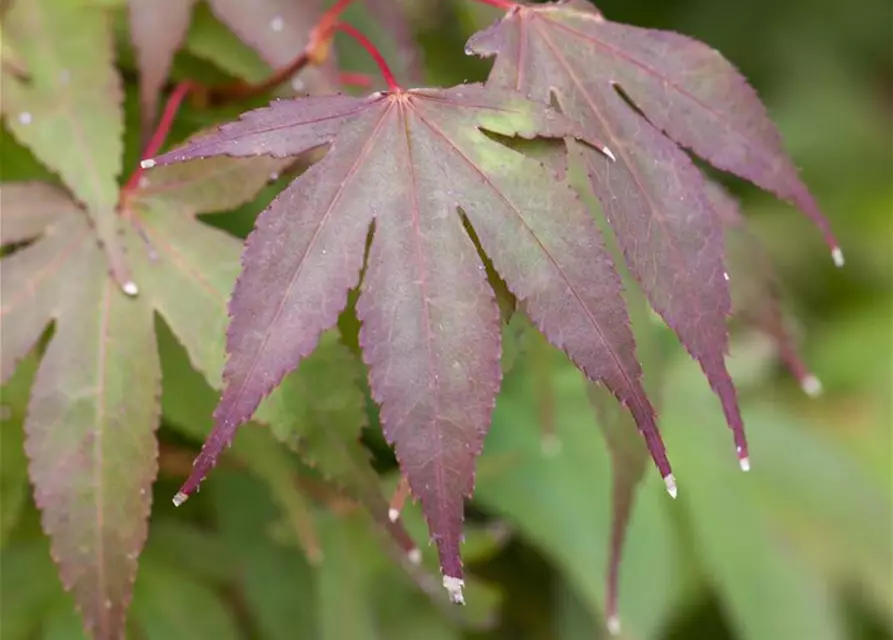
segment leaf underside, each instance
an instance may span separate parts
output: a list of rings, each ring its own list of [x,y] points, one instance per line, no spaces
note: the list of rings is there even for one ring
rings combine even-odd
[[[502,136],[577,136],[599,149],[602,145],[555,111],[506,91],[466,84],[452,89],[403,91],[360,98],[332,96],[275,102],[157,159],[159,165],[207,156],[294,155],[330,143],[326,157],[290,185],[260,217],[243,253],[243,270],[232,297],[224,394],[215,414],[216,427],[181,492],[194,491],[238,426],[251,417],[263,397],[316,346],[320,332],[334,325],[351,289],[357,285],[370,228],[374,231],[356,312],[362,323],[360,340],[374,398],[381,404],[382,425],[416,496],[420,498],[440,554],[446,584],[463,579],[459,555],[464,497],[472,492],[474,469],[500,382],[500,315],[481,260],[464,228],[461,210],[490,260],[541,331],[576,362],[591,379],[601,381],[626,405],[650,440],[663,475],[670,473],[645,391],[616,272],[595,224],[575,194],[544,166],[486,136],[483,130]]]
[[[653,306],[700,364],[721,402],[744,469],[748,467],[748,452],[736,392],[723,360],[729,345],[726,324],[731,302],[724,263],[724,230],[701,175],[682,147],[688,148],[717,167],[736,174],[794,203],[821,227],[832,247],[837,247],[824,218],[782,148],[780,138],[754,91],[730,64],[708,46],[681,35],[609,22],[585,2],[516,8],[491,27],[473,36],[467,46],[479,55],[496,57],[487,85],[514,89],[546,103],[553,99],[564,114],[580,122],[616,153],[617,161],[611,164],[572,141],[567,149],[583,161],[595,192],[631,271]]]

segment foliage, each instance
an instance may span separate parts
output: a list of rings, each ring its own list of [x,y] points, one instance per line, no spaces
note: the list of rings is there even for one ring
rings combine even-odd
[[[144,0],[15,0],[2,4],[2,359],[3,407],[0,521],[4,637],[481,637],[485,635],[588,637],[601,628],[633,638],[697,635],[685,626],[710,627],[697,603],[716,602],[727,632],[742,638],[847,638],[891,623],[891,497],[884,443],[889,376],[874,346],[856,368],[850,355],[870,338],[889,352],[888,311],[871,296],[890,285],[883,251],[868,240],[890,232],[882,214],[835,226],[860,251],[843,275],[817,267],[812,240],[778,244],[796,223],[781,209],[711,167],[736,175],[794,205],[819,225],[839,267],[843,255],[754,90],[716,50],[684,35],[611,22],[587,2],[519,6],[499,0],[471,3],[339,2]],[[886,210],[892,198],[883,171],[843,175],[809,164],[820,127],[798,128],[791,115],[803,111],[800,86],[774,116],[831,215],[852,204],[826,185],[856,184],[864,212]],[[777,359],[813,397],[823,389],[799,353],[802,340],[782,286],[790,281],[811,323],[830,327],[808,352],[830,391],[813,412],[774,379]],[[890,167],[890,151],[852,125],[865,166]],[[760,64],[729,36],[728,51],[762,87]],[[723,420],[730,426],[744,476],[728,459]],[[179,507],[218,462],[201,498]],[[857,437],[838,430],[835,415],[862,426]],[[455,54],[464,51],[493,59],[490,69]],[[675,26],[661,10],[641,21]],[[648,473],[649,451],[664,482]],[[740,195],[758,215],[744,218]],[[813,283],[831,283],[833,299]]]

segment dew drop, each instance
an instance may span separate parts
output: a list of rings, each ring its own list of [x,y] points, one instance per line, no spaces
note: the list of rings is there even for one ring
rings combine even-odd
[[[615,614],[609,617],[606,624],[608,631],[610,635],[615,636],[619,635],[621,631],[621,625],[619,617]]]
[[[122,288],[125,294],[132,297],[138,295],[139,289],[137,285],[132,281],[128,281],[123,284]]]
[[[281,32],[284,27],[284,21],[281,16],[277,16],[272,19],[270,24],[270,28],[275,32]]]
[[[464,47],[464,52],[466,56],[471,56],[475,55],[473,50],[468,46]]]
[[[749,458],[745,456],[745,457],[740,458],[739,463],[740,469],[744,472],[750,471],[750,465]]]
[[[148,177],[144,175],[142,176],[141,176],[138,182],[138,186],[139,188],[143,189],[149,186],[150,182]]]
[[[305,86],[304,82],[299,78],[292,78],[291,84],[292,88],[296,91],[300,91],[304,90]]]
[[[730,276],[729,276],[728,272],[723,272],[723,276],[726,281],[728,281],[730,280]]]
[[[18,117],[18,121],[23,125],[27,125],[31,124],[32,120],[32,115],[28,112],[21,112]]]
[[[273,182],[279,179],[279,174],[276,172],[272,172],[269,176],[269,181]]]
[[[407,555],[408,559],[412,564],[417,565],[421,564],[422,556],[420,549],[416,547],[409,551]]]

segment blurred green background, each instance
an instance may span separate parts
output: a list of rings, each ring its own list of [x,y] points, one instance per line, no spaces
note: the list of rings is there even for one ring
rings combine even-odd
[[[621,606],[624,639],[830,640],[888,638],[893,630],[893,250],[893,4],[886,0],[676,0],[602,0],[597,5],[610,20],[682,32],[710,43],[740,68],[764,98],[795,162],[831,220],[848,258],[845,270],[835,270],[820,236],[796,210],[741,182],[729,182],[777,268],[807,363],[824,384],[824,396],[809,400],[781,366],[768,339],[744,329],[734,332],[731,364],[752,442],[753,473],[740,474],[720,409],[697,369],[666,330],[652,327],[668,358],[661,422],[679,483],[680,498],[671,502],[651,469],[638,493],[622,567]],[[296,540],[275,481],[224,463],[187,507],[175,510],[169,502],[201,442],[215,398],[159,319],[165,379],[162,455],[149,539],[137,581],[132,612],[134,638],[384,639],[401,638],[551,638],[565,640],[600,637],[609,528],[610,462],[580,375],[559,355],[534,340],[505,379],[478,476],[464,553],[472,581],[467,609],[444,614],[386,556],[375,529],[351,503],[331,494],[292,456],[285,463],[315,508],[315,524],[326,560],[311,569]],[[4,393],[0,509],[0,638],[80,638],[79,621],[55,574],[26,480],[21,425],[35,362],[28,359]],[[404,0],[423,54],[427,83],[444,85],[484,79],[489,64],[463,55],[464,40],[499,14],[474,2]],[[263,77],[265,66],[199,7],[187,48],[177,58],[174,77]],[[128,80],[128,150],[125,166],[134,166],[138,149],[135,77],[121,8],[121,65]],[[3,180],[49,177],[4,130]],[[280,184],[273,185],[251,206],[210,221],[243,236]],[[374,427],[366,435],[387,492],[396,483],[393,463]],[[407,507],[407,525],[424,551],[426,568],[436,576],[436,561],[416,505]],[[210,114],[188,108],[179,116],[175,138],[239,111]],[[338,46],[343,68],[373,72],[363,54],[350,45]],[[550,422],[563,446],[556,456],[543,454],[541,436],[543,420]],[[367,24],[368,35],[393,55],[393,42]],[[369,17],[358,5],[345,18],[362,27]]]

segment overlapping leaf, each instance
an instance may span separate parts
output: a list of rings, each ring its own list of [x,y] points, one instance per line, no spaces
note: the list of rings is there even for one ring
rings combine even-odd
[[[49,323],[54,320],[54,333],[35,377],[25,428],[30,477],[64,585],[73,590],[88,629],[97,638],[120,637],[136,570],[136,559],[147,535],[146,522],[150,504],[149,488],[156,471],[157,396],[160,390],[160,371],[154,341],[151,308],[140,299],[128,299],[108,276],[103,254],[96,242],[83,212],[72,202],[68,212],[47,225],[38,241],[2,260],[2,375],[5,380],[19,358],[28,353]],[[28,205],[33,212],[41,207],[41,189],[35,189]]]
[[[129,300],[108,276],[104,257],[82,209],[59,190],[36,182],[3,185],[3,243],[35,241],[2,261],[2,379],[6,381],[20,359],[32,349],[51,321],[55,329],[33,385],[26,430],[26,448],[35,495],[65,586],[73,590],[87,628],[97,638],[120,637],[136,571],[136,561],[145,540],[151,483],[155,478],[157,450],[154,433],[158,421],[160,370],[154,332],[153,307],[172,321],[206,376],[215,377],[221,369],[220,355],[206,346],[208,331],[223,332],[225,290],[218,293],[219,307],[202,306],[209,285],[204,276],[215,268],[214,240],[228,242],[234,258],[239,242],[190,219],[197,211],[229,208],[251,197],[282,161],[261,161],[246,169],[244,161],[225,159],[158,172],[130,201],[128,214],[138,219],[152,245],[147,249],[133,231],[128,233],[135,265],[146,278],[145,294]],[[200,236],[206,244],[177,244]],[[150,251],[158,253],[148,269]]]
[[[724,227],[728,256],[733,315],[772,339],[779,357],[807,394],[813,397],[821,392],[821,381],[810,372],[799,353],[795,338],[792,334],[782,304],[781,286],[772,265],[771,257],[755,236],[748,231],[737,201],[717,183],[710,181],[707,185],[707,193]]]
[[[286,66],[301,53],[322,13],[320,1],[265,0],[250,2],[239,0],[209,0],[210,8],[219,20],[225,24],[246,44],[257,51],[263,60],[275,69]],[[157,111],[158,95],[166,80],[175,54],[186,37],[195,0],[129,0],[130,32],[136,49],[140,74],[140,97],[144,131],[151,127]],[[307,78],[310,87],[320,88],[324,85],[323,78],[333,70],[331,62],[325,62],[323,70],[308,69]]]
[[[731,306],[723,258],[723,227],[706,193],[702,176],[679,146],[687,147],[721,169],[731,171],[796,204],[822,228],[838,259],[839,250],[817,205],[784,152],[778,134],[754,92],[728,62],[710,47],[678,34],[637,28],[607,21],[587,3],[580,1],[533,7],[515,6],[495,25],[471,37],[468,50],[496,58],[488,84],[516,89],[545,102],[554,99],[563,113],[578,120],[617,153],[617,162],[608,164],[603,156],[571,144],[570,151],[584,160],[592,184],[632,272],[653,305],[700,364],[722,402],[726,418],[733,431],[742,469],[749,466],[746,442],[735,390],[723,360],[727,345],[726,317]]]
[[[59,174],[76,198],[83,203],[109,258],[111,270],[121,285],[128,283],[129,275],[119,238],[119,228],[115,210],[118,198],[116,179],[121,167],[123,117],[121,108],[122,92],[119,78],[114,67],[114,44],[107,14],[103,9],[53,0],[15,2],[4,16],[4,33],[27,67],[27,78],[17,78],[4,72],[2,109],[8,129],[48,167]]]
[[[361,272],[364,248],[374,220],[374,234],[356,312],[363,324],[360,339],[386,436],[392,442],[414,494],[420,498],[441,557],[445,583],[460,601],[462,573],[459,551],[464,496],[472,492],[475,457],[480,451],[500,381],[499,312],[481,260],[464,228],[459,209],[467,216],[484,250],[535,323],[553,343],[564,349],[591,379],[602,381],[626,404],[650,440],[663,476],[670,473],[654,422],[654,412],[644,392],[618,278],[595,225],[573,193],[540,164],[484,135],[484,130],[503,136],[586,136],[571,122],[543,105],[520,98],[516,93],[469,85],[450,89],[398,91],[361,98],[334,96],[277,102],[145,164],[149,166],[215,155],[294,155],[331,142],[327,156],[289,186],[260,217],[243,256],[244,269],[232,298],[225,391],[215,414],[216,428],[182,491],[193,492],[239,424],[249,419],[264,396],[315,347],[320,333],[334,324]]]

